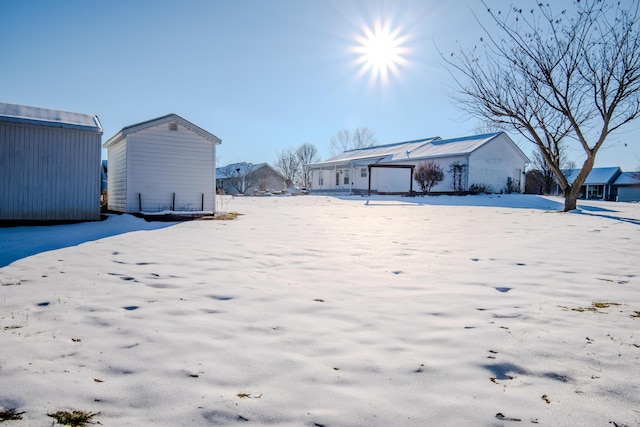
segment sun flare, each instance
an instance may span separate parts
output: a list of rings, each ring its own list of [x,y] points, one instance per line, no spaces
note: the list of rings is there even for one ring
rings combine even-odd
[[[372,82],[379,80],[385,83],[389,81],[389,74],[397,76],[400,67],[405,65],[407,61],[405,57],[407,50],[403,45],[407,37],[401,36],[399,28],[392,30],[390,25],[378,22],[372,28],[365,26],[362,31],[362,34],[356,37],[356,42],[359,44],[353,49],[359,56],[356,62],[360,67],[360,76],[370,72],[370,78]]]

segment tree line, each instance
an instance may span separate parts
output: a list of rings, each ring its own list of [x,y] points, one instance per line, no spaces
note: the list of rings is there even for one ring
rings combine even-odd
[[[308,164],[320,161],[318,150],[316,146],[307,141],[299,146],[287,148],[278,152],[273,167],[284,177],[287,186],[298,186],[302,188],[310,188],[310,176],[308,176],[308,172],[304,166]],[[336,135],[331,138],[330,145],[332,156],[345,151],[373,146],[377,143],[374,133],[366,127],[360,128],[356,128],[353,132],[346,129],[339,131]]]

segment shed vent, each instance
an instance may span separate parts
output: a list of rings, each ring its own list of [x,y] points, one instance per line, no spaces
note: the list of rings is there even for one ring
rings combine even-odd
[[[173,122],[172,122],[170,123],[169,124],[169,130],[172,131],[176,131],[178,130],[178,126],[177,123]]]

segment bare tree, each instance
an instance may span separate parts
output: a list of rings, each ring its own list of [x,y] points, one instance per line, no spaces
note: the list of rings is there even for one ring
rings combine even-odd
[[[288,187],[295,185],[299,178],[301,169],[301,165],[300,160],[295,149],[291,147],[279,152],[273,167],[285,178],[285,182]]]
[[[491,121],[486,120],[477,123],[473,128],[473,132],[478,135],[484,134],[495,133],[499,132],[504,131],[504,128],[498,123]]]
[[[319,156],[317,148],[313,144],[309,143],[304,143],[297,148],[295,153],[298,158],[300,166],[300,170],[302,182],[301,183],[303,187],[307,189],[310,188],[310,178],[308,169],[304,166],[319,161]]]
[[[255,186],[258,182],[260,178],[257,174],[253,173],[256,166],[251,163],[234,163],[221,168],[220,169],[225,176],[227,183],[238,193],[245,194],[247,190]]]
[[[639,2],[629,2],[626,10],[620,2],[612,5],[600,0],[574,1],[573,10],[553,13],[548,3],[536,3],[530,11],[514,7],[507,14],[492,10],[483,2],[499,34],[494,35],[483,26],[486,37],[480,39],[484,54],[476,48],[443,58],[451,67],[458,89],[457,101],[467,111],[483,120],[490,120],[513,128],[538,147],[545,161],[553,171],[565,197],[564,211],[575,209],[581,186],[592,169],[598,152],[609,134],[638,117],[640,113],[640,63]],[[586,158],[574,182],[569,182],[562,172],[560,153],[564,142],[570,142],[582,148]]]
[[[414,174],[414,178],[421,188],[422,192],[429,193],[432,187],[443,181],[445,177],[445,175],[443,170],[439,163],[430,160],[419,163],[416,168]]]
[[[373,132],[365,126],[361,128],[357,128],[353,133],[346,129],[339,131],[336,135],[331,138],[331,151],[333,155],[349,150],[369,147],[375,145],[377,141]]]
[[[540,180],[541,194],[551,194],[556,184],[556,177],[552,169],[546,161],[540,150],[536,150],[531,154],[532,165],[533,169],[538,171],[540,175],[536,177]],[[558,153],[558,157],[561,170],[571,169],[572,163],[567,161],[562,146],[559,146],[560,152]]]

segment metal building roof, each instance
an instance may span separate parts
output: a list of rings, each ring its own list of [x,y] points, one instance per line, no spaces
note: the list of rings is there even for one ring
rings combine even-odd
[[[585,180],[584,185],[612,184],[621,172],[620,167],[607,167],[605,168],[593,168]],[[564,170],[563,173],[569,183],[573,183],[581,169]]]
[[[56,127],[97,132],[101,134],[103,131],[99,120],[97,116],[93,115],[55,110],[43,108],[3,103],[0,103],[0,121],[42,126]]]
[[[471,153],[502,133],[493,133],[445,140],[434,141],[423,145],[408,153],[405,157],[399,156],[393,160],[425,158],[430,158],[470,154]]]
[[[640,171],[638,172],[623,172],[615,179],[614,185],[640,185]]]
[[[501,135],[507,135],[502,132],[443,140],[439,137],[435,137],[386,145],[370,147],[353,150],[349,150],[332,157],[325,161],[308,165],[315,167],[331,166],[348,163],[355,164],[369,164],[383,162],[397,162],[442,157],[464,155],[470,154],[490,141]],[[519,151],[525,161],[529,161],[526,155],[513,143],[514,147]]]

